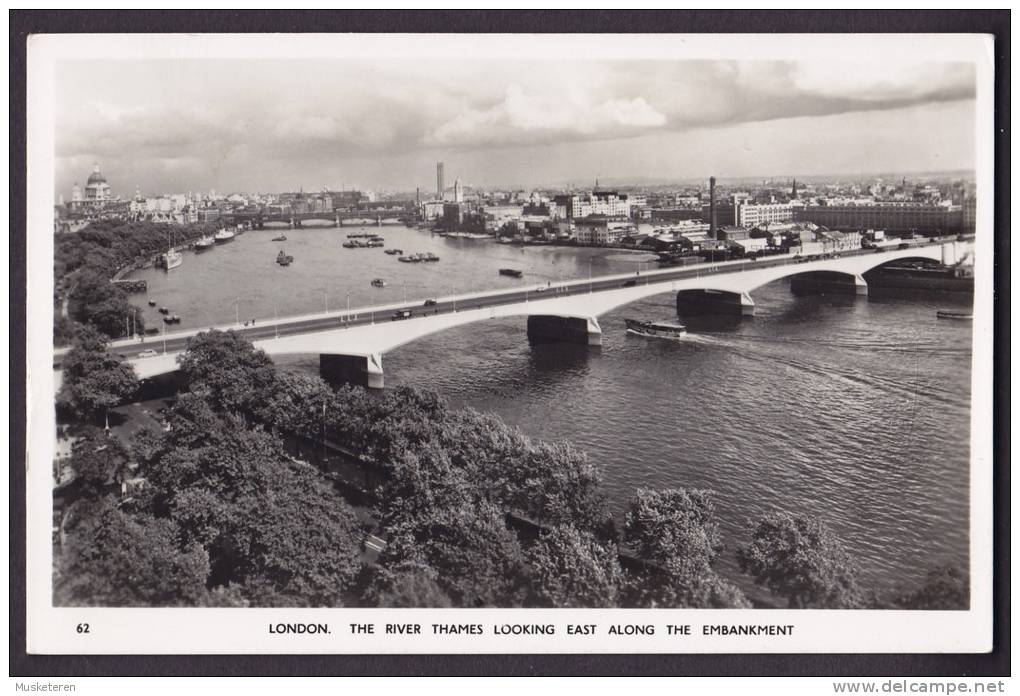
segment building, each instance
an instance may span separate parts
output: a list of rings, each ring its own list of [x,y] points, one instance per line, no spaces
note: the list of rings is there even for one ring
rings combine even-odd
[[[100,171],[100,165],[96,163],[87,181],[84,193],[84,201],[86,206],[94,206],[101,205],[113,199],[111,188],[105,177]]]
[[[856,205],[814,205],[795,208],[793,220],[807,221],[830,228],[858,230],[873,229],[901,232],[913,231],[947,233],[959,231],[963,225],[963,209],[958,206],[936,205],[913,202],[873,202]]]
[[[423,220],[428,221],[438,220],[444,216],[444,203],[440,200],[435,201],[425,201],[420,204],[420,215]]]
[[[453,203],[443,203],[443,226],[447,229],[458,229],[463,224],[466,205],[461,203],[453,202]]]
[[[463,202],[464,199],[463,194],[463,190],[461,185],[459,179],[455,179],[454,190],[454,202],[459,203]]]
[[[776,203],[762,204],[740,201],[735,204],[735,225],[748,228],[765,226],[775,223],[790,222],[793,218],[793,206],[789,203]]]
[[[591,246],[603,246],[618,243],[635,229],[628,219],[620,217],[612,218],[598,215],[574,220],[574,231],[577,244]]]
[[[562,210],[562,216],[571,219],[577,219],[593,216],[618,217],[630,217],[630,202],[626,194],[621,194],[615,191],[602,191],[596,190],[588,194],[561,195],[554,198],[554,203],[559,214]]]
[[[962,227],[964,231],[973,232],[976,228],[976,198],[972,196],[968,196],[963,200],[962,209]]]
[[[442,200],[445,191],[444,178],[444,166],[443,162],[438,162],[436,170],[437,182],[437,198]]]

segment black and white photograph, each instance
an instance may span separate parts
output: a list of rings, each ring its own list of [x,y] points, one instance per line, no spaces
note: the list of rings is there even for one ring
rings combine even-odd
[[[29,43],[29,437],[29,635],[39,652],[200,652],[247,620],[238,652],[431,652],[510,652],[983,651],[991,644],[991,403],[992,249],[992,223],[990,38],[976,35],[699,36],[115,35],[34,36]],[[118,629],[137,619],[151,634]]]

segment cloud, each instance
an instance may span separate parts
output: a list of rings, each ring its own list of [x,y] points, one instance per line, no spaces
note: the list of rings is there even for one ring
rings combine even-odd
[[[657,137],[781,120],[873,112],[892,112],[906,107],[973,99],[975,76],[971,65],[950,63],[884,64],[866,60],[828,61],[823,57],[801,62],[755,61],[313,61],[75,61],[62,68],[58,84],[57,148],[62,179],[81,178],[82,161],[137,162],[132,171],[149,167],[160,180],[181,181],[198,173],[255,170],[281,171],[296,177],[314,161],[321,170],[337,170],[354,160],[419,157],[449,150],[487,152],[493,149],[580,142],[594,148],[608,140]]]
[[[423,141],[425,145],[469,147],[474,145],[519,143],[530,144],[560,138],[616,137],[663,126],[667,121],[666,116],[655,109],[642,97],[627,99],[610,99],[595,103],[587,93],[576,90],[543,94],[527,91],[519,85],[513,84],[507,88],[504,100],[485,109],[470,108],[425,134]]]

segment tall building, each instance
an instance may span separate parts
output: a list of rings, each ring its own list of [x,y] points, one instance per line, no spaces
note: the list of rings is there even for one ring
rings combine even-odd
[[[715,186],[716,180],[714,176],[711,176],[709,180],[709,236],[714,239],[716,236],[717,221],[715,203]]]
[[[444,183],[444,166],[443,162],[437,162],[437,199],[442,199],[445,188]]]
[[[463,191],[459,179],[456,178],[454,188],[454,202],[459,203],[463,201]]]

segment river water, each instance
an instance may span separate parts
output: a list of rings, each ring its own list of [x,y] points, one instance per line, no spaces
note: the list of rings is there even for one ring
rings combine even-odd
[[[621,516],[636,488],[694,487],[715,490],[718,516],[730,549],[747,538],[747,523],[762,513],[778,510],[822,516],[858,559],[866,584],[880,591],[920,582],[929,566],[950,561],[967,569],[971,331],[969,322],[936,320],[935,309],[969,304],[969,296],[860,298],[795,297],[783,280],[752,291],[758,309],[753,319],[685,319],[690,335],[677,343],[626,335],[623,318],[676,319],[674,298],[666,293],[601,316],[604,346],[528,345],[524,319],[495,320],[449,330],[399,348],[383,357],[387,386],[412,385],[436,390],[454,405],[492,411],[537,439],[571,441],[601,464],[613,509]],[[153,269],[135,274],[148,280],[148,297],[182,316],[181,328],[244,320],[344,307],[380,303],[484,289],[639,270],[652,256],[614,250],[503,246],[488,240],[452,240],[401,227],[308,227],[287,231],[287,243],[270,242],[282,229],[247,232],[231,243],[200,255],[186,254],[183,266],[169,273]],[[403,264],[379,249],[342,249],[347,233],[375,231],[406,253],[431,251],[443,259],[435,264]],[[720,572],[750,591],[731,553],[725,553]],[[318,358],[313,355],[277,359],[279,363],[317,372]],[[292,266],[281,269],[273,261],[281,248],[296,258]],[[502,266],[523,270],[524,281],[497,275]],[[388,281],[382,290],[369,285],[378,276]],[[153,326],[159,316],[147,307]]]

